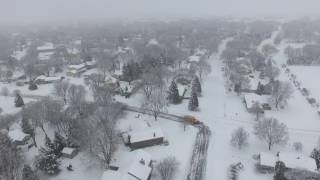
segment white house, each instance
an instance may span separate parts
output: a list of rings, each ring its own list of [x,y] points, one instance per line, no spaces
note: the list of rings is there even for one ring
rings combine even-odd
[[[256,108],[256,104],[258,104],[259,109],[264,110],[271,110],[271,107],[269,103],[270,96],[268,95],[258,95],[254,93],[246,93],[248,94],[244,94],[244,102],[249,113],[250,112],[255,112],[257,107]]]
[[[61,80],[61,77],[49,77],[42,75],[41,75],[39,76],[35,79],[35,82],[38,84],[44,84],[53,83]]]
[[[109,170],[104,172],[101,178],[101,180],[117,179],[122,180],[149,180],[152,170],[152,156],[148,153],[146,151],[140,150],[139,150],[132,152],[135,153],[134,157],[130,156],[126,161],[130,163],[124,164],[119,169],[115,170]]]
[[[150,177],[152,169],[150,166],[151,164],[151,155],[148,153],[142,150],[138,150],[136,156],[135,160],[132,163],[127,173],[122,179],[123,180],[146,180],[150,179]]]
[[[316,172],[317,167],[316,164],[315,160],[309,157],[299,153],[280,152],[276,155],[271,153],[265,153],[261,152],[259,155],[259,161],[258,163],[260,170],[262,169],[270,171],[274,171],[274,168],[277,161],[282,161],[288,169],[298,169],[305,170],[309,172]]]
[[[13,129],[8,132],[9,139],[10,138],[15,144],[19,145],[23,145],[27,144],[29,139],[30,139],[30,135],[26,134],[20,129]]]
[[[67,68],[67,75],[70,76],[78,76],[82,73],[86,71],[86,64],[84,63],[76,65],[69,65]]]

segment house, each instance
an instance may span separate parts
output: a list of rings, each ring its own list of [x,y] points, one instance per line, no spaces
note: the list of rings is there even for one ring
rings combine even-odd
[[[78,153],[78,150],[75,148],[65,147],[64,149],[63,147],[62,153],[61,151],[63,157],[71,159],[75,157]]]
[[[146,151],[140,150],[136,150],[138,151],[134,151],[134,156],[133,158],[131,154],[128,158],[128,159],[125,158],[128,163],[122,165],[117,168],[113,169],[115,170],[110,169],[104,172],[101,178],[101,180],[117,179],[122,180],[150,180],[150,178],[152,171],[152,156],[148,153]]]
[[[30,139],[31,138],[30,135],[26,134],[20,129],[13,129],[8,132],[8,137],[17,145],[24,145],[28,144],[28,142]]]
[[[130,166],[130,167],[126,175],[124,175],[123,180],[149,180],[152,171],[151,162],[152,164],[151,156],[150,154],[142,150],[138,150],[135,159]]]
[[[80,76],[80,74],[86,71],[86,64],[84,63],[76,65],[69,65],[67,68],[67,75],[70,76],[74,76],[72,77],[79,76]]]
[[[274,168],[277,161],[282,161],[285,165],[288,171],[289,170],[303,170],[310,174],[310,176],[313,176],[316,171],[317,168],[315,160],[307,156],[297,153],[279,152],[275,155],[270,153],[261,153],[259,154],[257,167],[259,171],[260,172],[264,173],[269,172],[274,172]]]
[[[255,113],[257,110],[258,109],[256,108],[261,109],[261,111],[267,110],[271,110],[271,107],[269,103],[270,96],[268,95],[258,95],[254,93],[246,93],[248,94],[244,94],[244,102],[246,106],[246,109],[251,113]],[[257,106],[258,104],[258,107]]]
[[[123,139],[126,145],[128,145],[132,150],[151,146],[162,144],[164,140],[164,136],[161,128],[151,128],[144,131],[130,132],[123,134]]]
[[[87,69],[91,69],[96,67],[97,66],[97,62],[94,60],[90,60],[92,61],[87,61],[85,62],[86,66]]]
[[[35,79],[35,83],[40,84],[47,84],[56,82],[61,80],[61,77],[49,77],[42,75],[40,76],[39,76]]]

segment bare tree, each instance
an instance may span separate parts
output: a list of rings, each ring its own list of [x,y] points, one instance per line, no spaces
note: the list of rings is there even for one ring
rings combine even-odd
[[[2,177],[6,180],[20,180],[21,172],[21,171],[23,160],[20,152],[16,146],[5,133],[0,133],[0,177]]]
[[[259,121],[255,124],[254,129],[256,136],[260,139],[267,142],[268,146],[268,149],[271,150],[272,146],[276,144],[281,144],[279,145],[286,144],[289,138],[287,127],[285,124],[279,122],[277,119],[273,118],[266,118],[264,119]]]
[[[278,67],[274,66],[271,59],[269,59],[266,66],[264,71],[266,76],[267,77],[273,82],[276,78],[277,77],[278,77],[280,73],[280,69]]]
[[[113,63],[114,58],[110,52],[100,52],[97,56],[97,65],[98,69],[102,72],[104,79],[106,76],[108,71],[110,71],[114,69],[114,61]]]
[[[157,68],[153,68],[151,69],[147,72],[142,75],[142,87],[144,94],[147,99],[149,99],[154,90],[163,88],[164,86],[164,82],[163,80],[165,76],[164,74],[164,70],[162,68],[158,67]]]
[[[84,111],[85,111],[86,95],[86,89],[81,85],[76,85],[72,84],[69,88],[68,90],[67,97],[69,103],[69,107],[73,109],[78,112],[78,113],[81,117]]]
[[[31,124],[34,130],[38,127],[43,131],[46,136],[47,136],[47,134],[45,128],[45,124],[47,123],[54,124],[54,125],[60,120],[62,113],[63,102],[60,102],[47,97],[39,101],[30,103],[22,109],[22,117],[26,119],[31,121]]]
[[[65,104],[67,103],[67,93],[70,86],[70,85],[69,81],[67,81],[61,80],[63,81],[59,81],[54,84],[54,94],[62,98]]]
[[[99,108],[91,118],[93,126],[92,126],[95,130],[95,132],[93,136],[94,138],[94,146],[93,150],[97,156],[101,158],[106,168],[108,168],[111,161],[112,156],[116,149],[118,140],[116,128],[116,118],[118,114],[118,111],[117,111],[115,106],[111,105]]]
[[[280,107],[284,107],[287,105],[287,101],[291,98],[294,91],[292,85],[288,82],[275,81],[273,87],[272,92],[271,99],[277,109],[279,109],[279,105]]]
[[[90,75],[89,76],[86,81],[86,82],[89,86],[90,88],[93,92],[94,93],[100,88],[105,86],[105,76],[101,74],[95,73],[94,73]]]
[[[201,81],[202,81],[204,77],[208,75],[211,71],[211,67],[209,63],[206,60],[202,59],[198,64],[198,73],[200,80]]]
[[[166,92],[165,94],[164,89],[158,88],[160,89],[154,89],[151,93],[149,97],[150,98],[146,98],[145,101],[142,106],[147,111],[151,111],[152,114],[154,117],[156,121],[158,117],[161,112],[165,112],[167,110],[166,106],[167,108]]]
[[[156,166],[157,173],[160,180],[170,180],[174,179],[174,176],[178,168],[179,164],[175,157],[170,156],[160,161]]]
[[[239,148],[237,149],[242,149],[242,148],[247,146],[248,144],[248,140],[249,134],[244,128],[240,127],[241,128],[236,129],[232,134],[231,142],[232,146]]]

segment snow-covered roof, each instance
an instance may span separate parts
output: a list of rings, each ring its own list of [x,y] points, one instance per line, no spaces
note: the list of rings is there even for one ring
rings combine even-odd
[[[138,150],[136,154],[136,156],[135,160],[131,165],[128,171],[128,175],[127,175],[124,176],[123,180],[130,180],[133,178],[127,176],[129,175],[135,177],[136,179],[143,180],[147,180],[150,174],[152,169],[149,166],[149,165],[151,161],[151,155],[145,151],[141,150]]]
[[[269,153],[265,153],[261,152],[260,155],[260,165],[266,166],[269,167],[275,167],[275,165],[278,159],[276,155]]]
[[[258,95],[254,93],[248,93],[244,95],[245,100],[246,102],[247,108],[252,108],[255,103],[258,102],[260,104],[264,104],[269,102],[269,100],[270,96],[268,95]]]
[[[139,162],[134,162],[131,166],[129,172],[128,170],[128,174],[140,180],[147,180],[150,174],[152,169],[148,166],[146,166],[142,164]],[[125,175],[126,180],[128,180],[126,176]]]
[[[13,141],[22,141],[27,137],[29,137],[29,135],[24,133],[21,129],[13,129],[15,130],[10,130],[8,133],[9,138]]]
[[[50,58],[50,57],[55,53],[51,51],[49,52],[40,52],[38,55],[39,60],[49,60]]]
[[[84,63],[76,65],[69,65],[68,68],[70,69],[74,69],[78,70],[82,69],[86,67],[86,64]]]
[[[61,79],[60,77],[49,77],[42,75],[39,76],[35,79],[37,80],[41,80],[50,82],[53,81],[57,81]]]
[[[156,39],[153,39],[149,40],[149,41],[147,45],[149,46],[150,45],[158,45],[159,44],[157,40]]]
[[[54,49],[54,47],[53,43],[48,42],[47,41],[44,45],[40,46],[37,47],[37,50],[42,51],[46,50],[50,50]]]
[[[75,150],[76,152],[76,149],[67,147],[65,147],[64,149],[63,147],[62,153],[65,154],[71,155]]]
[[[93,66],[97,64],[97,62],[93,60],[92,61],[88,61],[87,60],[86,65],[91,66]]]
[[[200,60],[200,56],[194,55],[193,55],[189,57],[189,61],[192,62],[199,62]]]
[[[278,161],[282,161],[285,165],[287,168],[294,169],[303,169],[314,172],[317,168],[315,161],[315,160],[309,157],[302,154],[297,153],[279,152],[279,156],[269,153],[260,153],[260,165],[266,166],[269,167],[275,167],[276,162]]]
[[[113,84],[117,82],[117,79],[111,76],[108,76],[105,78],[105,82],[108,83],[112,83]]]
[[[164,137],[163,133],[161,128],[151,128],[144,131],[134,132],[129,133],[130,137],[131,137],[130,140],[131,143],[139,142],[153,139],[162,138]]]
[[[286,153],[283,152],[279,153],[279,160],[285,163],[285,164],[287,168],[296,169],[304,169],[310,171],[315,171],[317,168],[315,161],[315,160],[307,156],[301,155],[303,154],[291,153]]]

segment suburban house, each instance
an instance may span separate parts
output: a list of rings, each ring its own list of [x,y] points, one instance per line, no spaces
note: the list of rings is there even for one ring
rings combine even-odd
[[[47,84],[56,82],[61,80],[63,78],[59,77],[49,77],[42,75],[40,76],[39,76],[35,79],[35,83],[40,84]]]
[[[279,152],[275,155],[271,153],[261,153],[259,154],[257,166],[256,166],[258,171],[262,173],[270,173],[274,172],[274,168],[277,161],[282,161],[285,165],[288,171],[289,170],[303,170],[307,173],[309,177],[314,177],[314,176],[319,173],[316,171],[317,168],[315,160],[307,156],[297,153]]]
[[[150,128],[150,129],[142,131],[140,131],[124,133],[122,137],[126,145],[128,145],[132,150],[151,146],[162,144],[164,140],[164,136],[161,128]]]
[[[24,145],[28,144],[28,142],[30,139],[31,138],[30,135],[26,134],[20,129],[13,129],[8,132],[8,137],[17,145]]]
[[[122,180],[150,180],[151,175],[152,171],[152,156],[148,153],[142,150],[136,150],[138,151],[134,151],[135,155],[135,157],[128,156],[130,157],[127,160],[128,164],[122,164],[124,165],[119,168],[114,169],[116,170],[110,170],[112,169],[105,171],[102,175],[101,180],[117,179]]]
[[[76,65],[69,65],[67,68],[67,75],[70,76],[78,76],[82,73],[86,71],[86,64],[84,63]]]
[[[258,95],[254,93],[246,93],[248,94],[244,94],[244,101],[246,108],[250,113],[254,113],[260,110],[261,110],[262,113],[265,110],[271,110],[271,107],[269,103],[270,96],[268,95]]]
[[[78,150],[74,148],[66,147],[65,148],[64,147],[62,151],[61,154],[62,152],[62,157],[68,158],[71,159],[75,157],[78,153]]]
[[[42,45],[37,47],[38,59],[42,61],[45,61],[50,60],[51,56],[55,54],[56,50],[56,48],[55,48],[53,43],[47,42]]]
[[[85,64],[87,69],[91,69],[96,67],[97,66],[97,62],[94,60],[90,60],[92,61],[86,61]]]
[[[123,180],[149,180],[152,171],[151,162],[152,164],[151,156],[150,154],[142,150],[138,150],[135,159],[130,166],[130,167],[127,173],[123,178]]]

